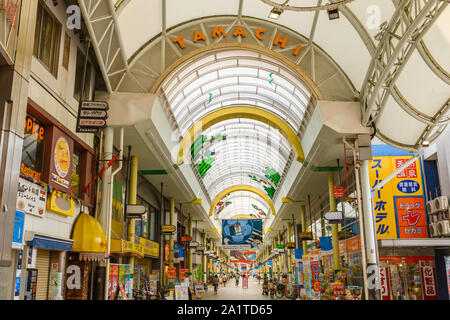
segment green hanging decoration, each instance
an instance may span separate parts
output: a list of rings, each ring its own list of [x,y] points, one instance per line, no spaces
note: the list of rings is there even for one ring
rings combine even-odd
[[[269,167],[266,167],[266,173],[265,177],[269,179],[271,182],[275,184],[277,187],[280,180],[280,174],[276,171],[273,169]]]
[[[198,170],[201,177],[204,178],[207,172],[211,167],[211,164],[216,160],[213,158],[209,158],[207,159],[202,159],[201,162],[197,163],[196,166]]]
[[[271,199],[273,199],[274,194],[276,190],[275,189],[272,185],[270,188],[269,188],[265,186],[263,186],[266,192]]]

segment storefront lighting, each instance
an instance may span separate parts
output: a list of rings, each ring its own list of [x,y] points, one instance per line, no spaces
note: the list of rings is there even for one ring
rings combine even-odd
[[[422,140],[422,146],[427,147],[431,144],[430,143],[428,140],[424,140],[423,142]]]
[[[269,16],[267,17],[271,19],[277,20],[279,17],[283,12],[283,10],[281,9],[273,8],[270,12]]]

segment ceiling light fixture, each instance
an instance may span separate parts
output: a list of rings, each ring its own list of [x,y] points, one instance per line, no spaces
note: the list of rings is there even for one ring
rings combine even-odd
[[[334,8],[336,9],[331,9],[327,10],[329,18],[329,20],[332,20],[339,19],[339,12],[338,8]]]
[[[273,19],[275,20],[279,18],[279,17],[283,12],[283,10],[281,9],[273,8],[270,12],[268,18]]]

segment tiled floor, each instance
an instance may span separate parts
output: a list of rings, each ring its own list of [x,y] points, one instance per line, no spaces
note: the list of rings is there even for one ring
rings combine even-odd
[[[250,277],[248,285],[248,289],[242,289],[242,279],[240,279],[238,288],[235,285],[235,278],[227,282],[226,287],[219,285],[217,296],[214,292],[214,287],[209,285],[207,293],[206,293],[202,300],[271,300],[272,298],[268,295],[262,295],[262,279],[260,284],[258,284],[258,280]],[[289,300],[284,297],[279,300]]]

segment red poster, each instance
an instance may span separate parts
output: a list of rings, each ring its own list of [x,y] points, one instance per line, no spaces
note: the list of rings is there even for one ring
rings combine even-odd
[[[430,266],[421,266],[422,284],[423,294],[424,300],[437,300],[437,296],[436,283],[434,268]]]
[[[398,178],[417,178],[416,162],[414,160],[414,162],[398,174],[397,175]],[[395,161],[396,169],[397,169],[411,159],[409,158],[405,159],[396,159]]]
[[[187,269],[180,268],[180,275],[179,277],[180,281],[184,280],[185,277],[185,273],[187,273],[190,271]]]
[[[421,196],[414,197],[401,196],[397,196],[399,197],[394,197],[395,201],[396,214],[399,236],[399,238],[428,238],[428,234],[425,209],[424,198]]]
[[[311,263],[310,261],[311,270],[312,284],[312,288],[314,292],[320,292],[320,283],[319,276],[320,272],[319,267],[319,260],[316,258],[318,257],[311,257]]]
[[[381,294],[382,300],[391,300],[390,295],[390,294],[389,273],[387,268],[385,267],[380,267],[380,274],[381,290]]]
[[[176,279],[176,268],[174,267],[168,267],[167,270],[167,278],[170,279]]]

